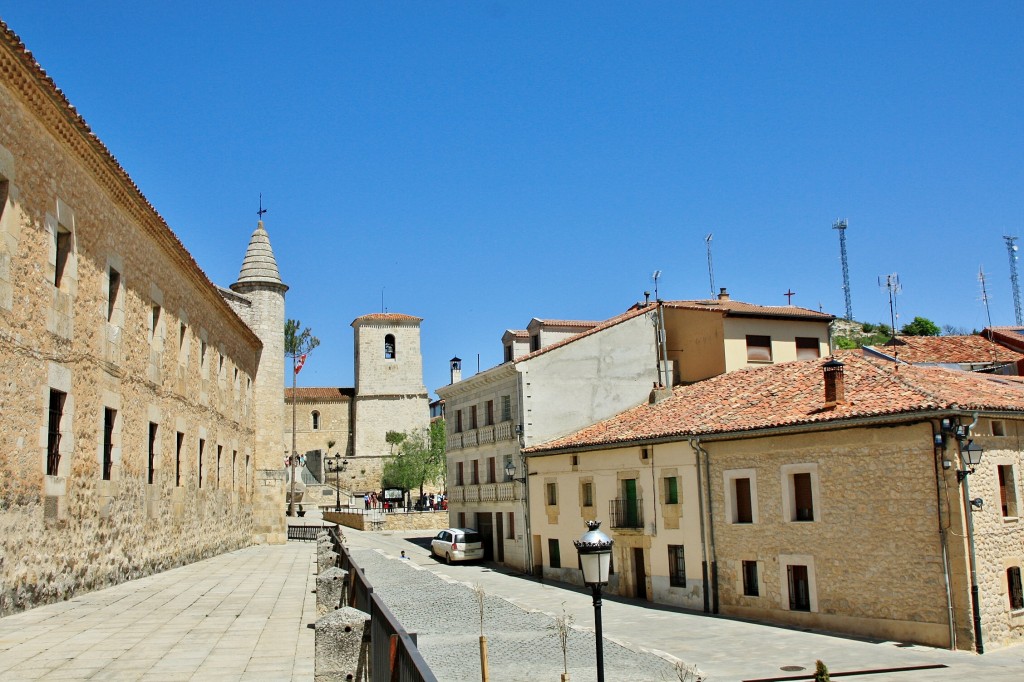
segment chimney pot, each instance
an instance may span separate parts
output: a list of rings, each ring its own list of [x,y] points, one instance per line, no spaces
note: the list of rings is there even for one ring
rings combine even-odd
[[[844,364],[833,357],[823,365],[823,369],[825,389],[825,407],[830,408],[845,402],[845,387]]]
[[[718,296],[718,300],[729,301],[730,297],[725,287],[721,287]]]

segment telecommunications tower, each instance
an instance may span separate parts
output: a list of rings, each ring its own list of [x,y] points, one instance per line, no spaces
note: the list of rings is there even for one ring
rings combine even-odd
[[[1018,247],[1015,242],[1019,237],[1011,236],[1004,236],[1010,263],[1010,273],[1014,305],[1015,319],[1016,325],[1021,326],[1024,322],[1022,318],[1022,311],[1017,266],[1018,254]]]
[[[841,257],[843,280],[843,288],[845,299],[845,318],[848,322],[853,320],[848,263],[845,232],[847,228],[847,223],[846,219],[837,219],[833,224],[833,229],[839,230],[840,239]]]

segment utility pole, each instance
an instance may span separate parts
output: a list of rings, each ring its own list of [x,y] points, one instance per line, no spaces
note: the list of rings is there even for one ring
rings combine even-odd
[[[846,219],[837,219],[833,224],[833,229],[838,230],[840,237],[841,260],[843,280],[843,288],[845,300],[846,321],[853,321],[853,319],[847,252],[845,232],[848,226]]]

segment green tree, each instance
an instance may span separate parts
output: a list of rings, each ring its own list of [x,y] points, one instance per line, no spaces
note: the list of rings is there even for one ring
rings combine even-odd
[[[294,516],[295,474],[297,453],[296,444],[296,385],[299,359],[313,351],[320,343],[318,338],[313,336],[309,327],[302,329],[300,321],[288,319],[284,327],[285,356],[292,359],[293,378],[292,385],[292,442],[290,462],[291,478],[288,511],[288,516]]]
[[[385,487],[396,487],[408,490],[419,489],[421,498],[426,484],[444,482],[446,474],[445,445],[445,427],[443,419],[432,422],[429,430],[420,430],[399,434],[389,431],[388,440],[395,451],[385,460],[382,472],[382,480]],[[391,436],[391,434],[405,436],[401,438]]]
[[[918,316],[914,318],[911,322],[902,327],[901,333],[908,336],[938,336],[942,330],[932,321],[926,318]]]

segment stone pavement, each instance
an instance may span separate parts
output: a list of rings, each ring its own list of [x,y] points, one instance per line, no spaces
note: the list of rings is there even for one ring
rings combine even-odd
[[[314,631],[306,625],[315,622],[315,543],[290,542],[283,546],[254,546],[136,580],[0,619],[0,680],[157,680],[168,682],[179,680],[260,681],[313,679]]]
[[[978,681],[1024,681],[1024,645],[998,649],[979,656],[972,653],[827,635],[712,616],[615,597],[604,598],[603,621],[605,638],[635,651],[647,651],[695,665],[710,675],[710,681],[767,679],[787,676],[813,675],[815,659],[822,659],[833,673],[940,664],[948,668],[851,676],[845,679],[885,682]],[[418,532],[385,534],[344,530],[351,549],[376,549],[376,554],[392,564],[411,564],[464,586],[481,585],[488,595],[549,616],[565,611],[574,616],[577,628],[593,628],[593,610],[590,592],[560,583],[544,582],[481,564],[445,565],[429,558],[429,534]],[[446,589],[438,595],[424,594],[419,609],[447,613],[444,601],[452,593]],[[584,657],[593,655],[593,635],[588,640],[576,639],[572,644]],[[647,676],[639,670],[627,677],[608,676],[608,680],[644,680],[677,679]],[[561,661],[535,679],[557,680]],[[594,678],[573,671],[572,682]],[[380,579],[367,568],[367,575],[374,586]],[[402,549],[410,559],[407,563],[396,559]],[[413,618],[406,627],[414,631],[420,626]],[[484,624],[490,647],[492,631]],[[511,678],[491,676],[496,682]],[[424,654],[431,645],[424,640]],[[797,667],[803,670],[782,670],[786,667]],[[357,562],[367,552],[359,551]],[[440,680],[458,679],[438,676]]]

